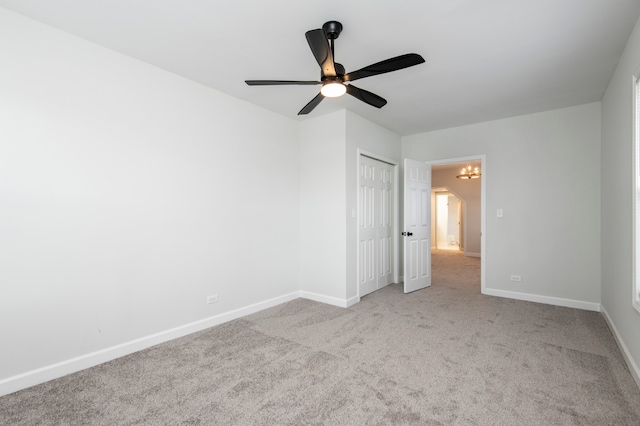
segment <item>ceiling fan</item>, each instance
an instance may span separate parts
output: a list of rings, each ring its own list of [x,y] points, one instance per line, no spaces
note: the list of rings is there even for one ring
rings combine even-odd
[[[345,73],[345,68],[341,64],[334,62],[334,40],[337,39],[343,28],[341,23],[336,21],[329,21],[324,24],[322,28],[308,31],[305,35],[312,52],[321,69],[321,76],[320,81],[257,80],[244,80],[249,86],[274,85],[322,85],[321,92],[299,111],[298,115],[308,114],[326,97],[337,97],[347,93],[363,102],[378,108],[383,107],[388,101],[373,93],[356,87],[350,82],[363,78],[398,70],[426,62],[420,55],[413,53],[402,55],[379,62],[349,73]]]

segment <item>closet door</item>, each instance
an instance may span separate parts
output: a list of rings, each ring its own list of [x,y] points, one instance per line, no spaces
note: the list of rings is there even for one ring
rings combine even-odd
[[[359,216],[358,220],[359,232],[359,265],[358,272],[359,296],[361,297],[387,285],[392,282],[393,272],[393,246],[392,242],[393,234],[393,165],[361,155],[359,166]]]

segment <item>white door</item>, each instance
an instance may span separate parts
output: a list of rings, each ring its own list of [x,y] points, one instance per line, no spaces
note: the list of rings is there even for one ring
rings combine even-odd
[[[407,293],[427,287],[431,285],[431,244],[430,240],[431,234],[430,204],[431,200],[431,166],[415,160],[405,159],[404,166],[404,232],[402,233],[404,241],[404,292]]]
[[[361,297],[391,283],[393,276],[393,247],[392,243],[393,227],[393,165],[388,164],[362,155],[360,159],[359,194],[359,269],[358,273],[359,287],[359,296]]]

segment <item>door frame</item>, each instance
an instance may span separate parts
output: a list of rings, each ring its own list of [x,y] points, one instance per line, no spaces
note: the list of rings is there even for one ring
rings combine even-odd
[[[361,157],[364,156],[393,166],[393,176],[394,182],[392,186],[393,193],[392,206],[393,217],[392,226],[392,246],[393,254],[392,258],[393,272],[393,283],[399,283],[399,243],[398,239],[400,222],[398,217],[399,213],[399,174],[400,170],[398,162],[375,153],[358,148],[356,153],[357,165],[356,187],[358,192],[360,187],[360,175],[359,170]],[[359,199],[356,205],[356,258],[359,266],[360,258],[360,227],[361,209]],[[356,273],[356,287],[358,300],[362,297],[360,293],[360,268],[358,267]]]
[[[485,294],[486,282],[486,259],[487,255],[486,244],[486,181],[487,175],[486,158],[486,154],[468,156],[426,161],[427,164],[434,165],[440,165],[454,163],[473,161],[480,161],[482,174],[481,179],[481,247],[481,294]],[[465,254],[468,241],[465,230]]]

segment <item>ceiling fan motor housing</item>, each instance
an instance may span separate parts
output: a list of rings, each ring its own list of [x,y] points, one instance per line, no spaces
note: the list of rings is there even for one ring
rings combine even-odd
[[[342,24],[340,22],[336,21],[329,21],[324,24],[322,28],[326,34],[328,39],[333,40],[338,38],[343,28]]]

